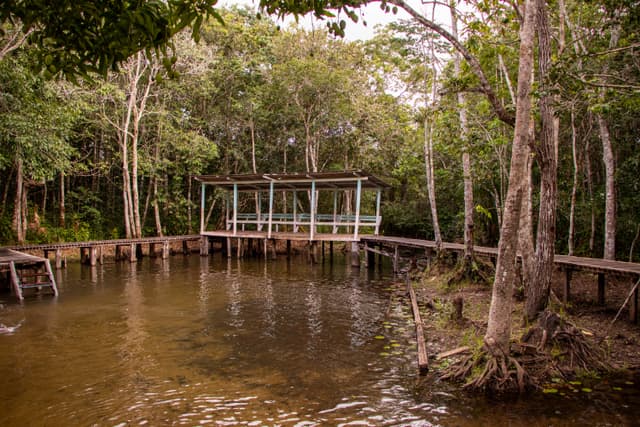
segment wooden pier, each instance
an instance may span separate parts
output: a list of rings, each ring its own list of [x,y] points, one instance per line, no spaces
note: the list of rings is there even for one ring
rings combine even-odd
[[[640,277],[640,264],[627,262],[585,257],[579,257],[555,254],[554,265],[565,273],[565,279],[562,298],[565,303],[570,300],[570,284],[573,271],[582,271],[597,274],[598,297],[597,302],[601,305],[605,305],[606,277],[611,276],[627,278],[631,279],[631,287]],[[375,261],[366,254],[379,254],[392,258],[394,272],[399,272],[400,249],[405,248],[422,251],[427,259],[431,259],[435,255],[436,245],[435,241],[387,236],[362,236],[361,240],[368,263]],[[631,294],[631,303],[629,311],[630,320],[637,324],[639,319],[638,288],[636,287]],[[474,253],[479,256],[489,258],[495,263],[498,253],[497,248],[478,246],[474,246]],[[463,244],[443,242],[442,250],[459,254],[464,252]]]
[[[115,260],[127,260],[130,262],[136,262],[141,250],[141,245],[148,245],[150,256],[156,256],[156,248],[161,247],[160,256],[164,259],[168,258],[170,251],[170,245],[173,241],[182,243],[184,253],[188,253],[188,242],[201,242],[201,235],[184,235],[178,236],[148,237],[128,239],[101,240],[78,242],[67,242],[46,244],[11,246],[5,248],[17,251],[42,252],[45,259],[49,259],[49,253],[55,253],[55,268],[60,270],[64,265],[63,250],[75,249],[79,249],[81,262],[94,266],[98,263],[102,264],[104,261],[104,253],[106,248],[115,248]]]
[[[49,259],[47,259],[4,248],[0,248],[0,272],[5,272],[9,274],[11,285],[18,299],[23,301],[24,297],[24,291],[28,289],[35,289],[39,291],[42,289],[49,289],[55,296],[59,295],[52,271]]]

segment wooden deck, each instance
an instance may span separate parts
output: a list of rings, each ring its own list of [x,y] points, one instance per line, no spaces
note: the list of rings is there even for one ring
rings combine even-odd
[[[355,239],[352,233],[347,234],[329,233],[315,233],[312,239],[309,233],[303,232],[272,232],[270,239],[279,240],[304,241],[323,241],[346,242],[357,242],[364,236],[360,234],[359,239]],[[267,231],[237,231],[234,235],[233,231],[220,230],[218,231],[204,231],[201,236],[240,239],[269,239]]]
[[[54,296],[58,295],[57,287],[52,272],[50,263],[48,259],[5,248],[0,248],[0,272],[9,272],[10,282],[17,298],[22,301],[24,298],[24,291],[28,289],[35,289],[39,291],[42,289],[47,288],[51,290]]]

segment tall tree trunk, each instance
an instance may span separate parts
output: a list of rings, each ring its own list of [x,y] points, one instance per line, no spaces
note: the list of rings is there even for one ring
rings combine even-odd
[[[513,301],[513,286],[515,275],[519,224],[522,194],[522,180],[526,170],[527,146],[529,138],[529,123],[531,111],[530,91],[531,87],[531,74],[533,67],[533,54],[537,8],[535,0],[526,0],[525,5],[525,17],[520,33],[518,84],[515,127],[508,187],[500,239],[498,247],[498,257],[493,288],[487,329],[484,339],[487,350],[496,357],[503,357],[509,353],[509,345],[511,334],[511,320]]]
[[[17,158],[15,162],[16,178],[16,187],[14,202],[14,210],[12,224],[18,244],[22,244],[25,240],[25,236],[23,232],[23,209],[22,205],[23,201],[24,179],[23,172],[23,166],[22,159]]]
[[[459,123],[460,121],[460,137],[462,144],[462,155],[464,198],[464,255],[465,269],[470,270],[473,259],[473,239],[474,217],[473,184],[472,177],[471,162],[469,150],[467,115],[465,95],[462,91],[457,93]],[[452,34],[454,38],[458,39],[456,4],[454,0],[451,0],[450,5],[452,29]],[[457,78],[460,74],[461,60],[461,55],[457,50],[454,54],[454,70]]]
[[[153,177],[153,206],[154,216],[156,231],[156,235],[162,237],[163,233],[161,219],[159,206],[158,201],[158,190],[157,177]]]
[[[536,251],[531,285],[526,288],[526,294],[525,315],[527,320],[533,320],[547,305],[549,296],[555,249],[557,194],[557,155],[556,151],[554,113],[547,80],[551,65],[551,37],[545,0],[537,0],[537,9],[539,69],[539,84],[542,94],[539,103],[542,128],[539,136],[540,140],[536,147],[536,153],[541,176],[539,213],[536,240]]]
[[[66,197],[65,180],[65,175],[62,171],[60,174],[60,184],[59,207],[59,227],[64,228],[66,224],[66,210],[65,201]]]
[[[575,213],[577,193],[579,170],[579,160],[578,160],[576,128],[575,123],[575,112],[574,105],[572,105],[570,113],[571,131],[572,154],[573,166],[573,174],[572,187],[570,201],[569,227],[568,236],[568,255],[573,257],[575,250]]]
[[[604,251],[603,258],[613,260],[615,259],[616,251],[615,243],[616,233],[616,206],[615,183],[615,164],[612,144],[608,124],[601,114],[596,114],[603,150],[603,160],[605,167],[605,222],[604,245]]]

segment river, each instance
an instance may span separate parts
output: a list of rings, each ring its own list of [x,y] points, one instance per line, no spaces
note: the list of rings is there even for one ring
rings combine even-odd
[[[0,426],[163,426],[167,425],[288,426],[343,425],[459,426],[498,425],[523,426],[638,425],[640,400],[635,384],[629,380],[563,396],[538,394],[507,401],[467,396],[454,385],[424,380],[418,376],[410,308],[402,298],[393,298],[389,286],[392,278],[388,269],[374,271],[351,269],[342,258],[311,266],[303,257],[273,261],[229,259],[193,256],[175,256],[167,260],[145,258],[137,264],[115,263],[91,268],[74,263],[56,273],[60,294],[56,299],[48,295],[29,297],[20,305],[8,292],[0,295],[0,324],[16,327],[0,335]]]

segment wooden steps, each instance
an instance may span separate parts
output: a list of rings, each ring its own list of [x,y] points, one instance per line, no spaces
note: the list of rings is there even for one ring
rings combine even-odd
[[[49,260],[25,254],[15,251],[8,251],[4,256],[4,264],[8,266],[11,284],[17,298],[22,301],[24,298],[24,290],[30,289],[43,290],[50,290],[54,296],[58,296],[58,291]]]

